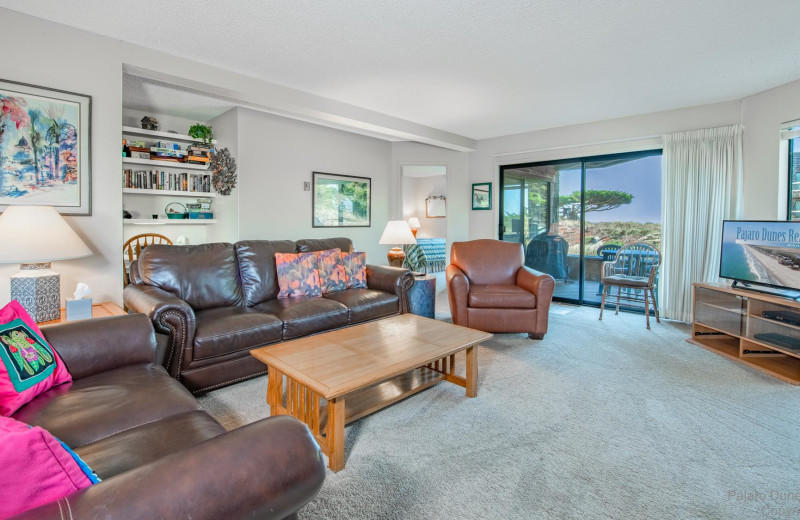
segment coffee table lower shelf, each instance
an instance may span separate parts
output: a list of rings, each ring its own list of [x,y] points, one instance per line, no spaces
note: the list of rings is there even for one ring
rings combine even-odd
[[[446,380],[467,389],[467,397],[475,397],[475,390],[471,391],[466,378],[455,375],[455,355],[439,360],[376,384],[330,400],[323,399],[310,389],[270,366],[268,379],[267,402],[270,407],[270,415],[291,415],[305,423],[319,444],[322,451],[329,459],[329,466],[334,472],[344,468],[344,426]],[[472,347],[468,353],[468,372],[473,366],[477,373],[477,361],[469,359],[476,355]],[[478,379],[475,372],[474,380]]]

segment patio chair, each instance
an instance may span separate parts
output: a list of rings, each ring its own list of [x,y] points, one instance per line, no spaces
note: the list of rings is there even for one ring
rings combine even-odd
[[[649,316],[649,306],[652,301],[657,322],[660,322],[655,296],[655,285],[661,260],[661,255],[658,249],[651,244],[640,242],[624,245],[616,254],[614,260],[602,263],[601,281],[603,288],[599,319],[602,320],[607,295],[616,287],[616,315],[619,311],[620,301],[643,303],[645,312],[647,329],[650,329]]]

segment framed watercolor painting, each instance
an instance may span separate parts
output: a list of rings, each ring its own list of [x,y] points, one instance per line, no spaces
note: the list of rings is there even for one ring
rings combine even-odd
[[[348,176],[318,172],[312,172],[313,181],[312,198],[312,227],[371,227],[371,179],[364,177]]]
[[[492,204],[492,182],[487,182],[485,183],[478,183],[472,184],[472,210],[491,210]]]
[[[90,152],[91,97],[79,94],[4,80],[0,80],[0,211],[11,205],[48,205],[56,207],[60,213],[67,215],[91,215],[91,175]]]

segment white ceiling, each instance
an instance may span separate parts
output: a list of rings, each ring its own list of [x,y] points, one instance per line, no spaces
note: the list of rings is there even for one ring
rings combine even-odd
[[[477,139],[741,98],[800,78],[800,3],[796,0],[610,0],[418,0],[234,1],[192,0],[113,2],[105,0],[0,0],[1,6],[228,69],[449,132]]]

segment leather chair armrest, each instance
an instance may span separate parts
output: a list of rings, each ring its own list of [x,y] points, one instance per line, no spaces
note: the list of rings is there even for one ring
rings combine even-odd
[[[537,321],[537,336],[544,336],[548,329],[549,308],[551,304],[554,291],[555,281],[553,277],[548,274],[533,270],[523,265],[518,271],[516,282],[518,286],[536,295]]]
[[[446,279],[449,301],[453,323],[457,325],[465,326],[469,326],[468,321],[467,308],[469,289],[470,284],[468,279],[461,269],[455,265],[449,264],[446,270]]]
[[[194,335],[196,330],[196,321],[194,311],[187,302],[157,287],[139,284],[130,284],[123,289],[123,301],[129,312],[139,312],[147,315],[150,319],[156,332],[168,335],[169,339],[163,362],[164,366],[173,377],[179,379],[183,367],[192,361]]]
[[[157,346],[155,334],[150,320],[142,313],[133,315],[115,316],[43,326],[42,331],[45,337],[62,358],[73,379],[79,379],[98,373],[133,364],[157,362]]]
[[[151,463],[107,479],[100,483],[60,500],[26,512],[15,518],[19,520],[76,518],[113,518],[135,520],[190,518],[196,520],[241,519],[247,518],[278,519],[289,517],[315,497],[322,485],[325,475],[325,469],[320,450],[307,428],[295,419],[285,415],[265,419],[237,429]]]
[[[380,290],[398,295],[400,302],[400,313],[409,313],[409,304],[408,293],[414,283],[414,276],[408,269],[394,267],[373,265],[366,265],[367,281],[367,286],[369,289]]]

